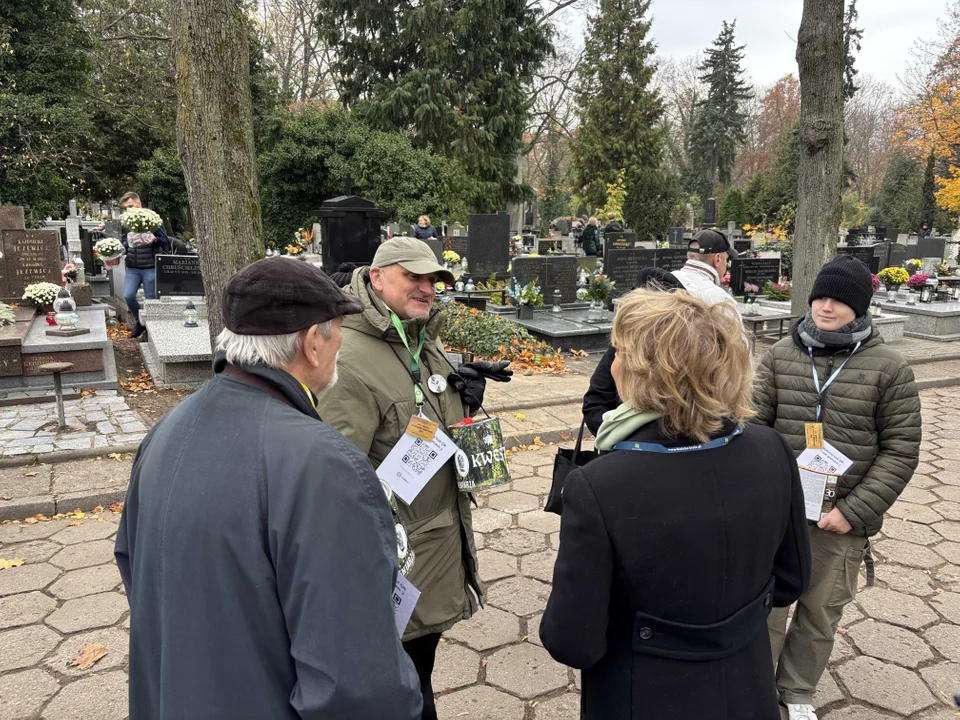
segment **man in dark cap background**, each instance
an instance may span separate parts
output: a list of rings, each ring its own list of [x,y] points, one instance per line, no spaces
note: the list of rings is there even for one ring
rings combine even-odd
[[[303,719],[354,718],[409,720],[420,717],[422,701],[418,676],[399,639],[391,600],[397,573],[397,539],[386,496],[369,462],[359,450],[317,415],[316,395],[334,384],[344,316],[362,312],[363,304],[345,294],[316,267],[280,257],[256,261],[231,278],[223,294],[224,330],[218,338],[216,377],[163,418],[142,442],[136,458],[116,544],[116,556],[130,605],[129,713],[132,720],[195,718],[233,720],[237,718]]]
[[[706,229],[696,234],[688,246],[688,260],[682,269],[673,273],[688,293],[711,305],[723,302],[729,303],[736,310],[736,300],[721,287],[721,279],[726,273],[728,259],[736,259],[738,255],[726,235],[716,230]]]

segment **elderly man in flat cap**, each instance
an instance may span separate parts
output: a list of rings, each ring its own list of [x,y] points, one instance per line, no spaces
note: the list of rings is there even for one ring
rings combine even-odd
[[[481,403],[487,378],[505,382],[511,374],[504,363],[471,363],[452,374],[439,335],[442,319],[434,306],[437,281],[453,282],[453,275],[438,264],[428,244],[414,238],[400,237],[381,243],[370,266],[355,270],[348,291],[363,304],[363,311],[344,322],[344,341],[339,363],[340,383],[318,400],[321,416],[353,442],[378,469],[393,449],[410,438],[405,432],[413,416],[421,416],[438,425],[441,433],[450,425],[460,422]],[[483,591],[479,577],[471,517],[471,497],[458,490],[452,459],[426,471],[427,483],[415,492],[394,487],[400,497],[399,512],[417,560],[407,578],[421,594],[403,637],[405,648],[416,665],[424,700],[423,720],[437,718],[431,677],[440,635],[459,621],[470,618],[478,608]]]
[[[343,317],[363,311],[361,302],[347,296],[317,268],[287,258],[271,258],[253,263],[230,279],[223,296],[224,330],[219,337],[214,379],[164,417],[145,438],[136,457],[115,551],[130,605],[129,713],[131,719],[360,719],[411,720],[420,716],[422,700],[415,668],[401,646],[392,600],[397,574],[397,537],[385,493],[366,457],[317,415],[316,395],[335,383]]]

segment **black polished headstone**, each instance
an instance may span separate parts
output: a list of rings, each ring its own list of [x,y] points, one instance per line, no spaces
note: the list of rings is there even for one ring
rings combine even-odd
[[[430,247],[439,263],[443,265],[443,242],[440,240],[435,238],[431,238],[423,241]]]
[[[712,228],[716,226],[717,215],[716,202],[715,198],[708,198],[706,202],[703,227],[708,228]]]
[[[685,245],[684,236],[684,227],[670,227],[668,233],[668,237],[671,247],[680,247]]]
[[[519,288],[520,287],[536,280],[541,288],[545,305],[549,307],[552,303],[553,292],[555,288],[559,288],[561,292],[561,302],[566,304],[576,302],[576,297],[578,270],[578,258],[574,256],[541,256],[535,257],[525,256],[514,258],[513,263],[513,275]]]
[[[835,255],[846,254],[850,255],[861,261],[874,274],[878,272],[878,267],[880,258],[875,254],[874,245],[863,245],[851,247],[838,247]]]
[[[730,277],[731,288],[735,295],[742,295],[744,291],[744,284],[754,284],[760,291],[769,282],[775,283],[779,281],[781,264],[780,258],[743,258],[731,260]]]
[[[85,267],[85,273],[93,274],[95,271],[95,259],[93,249],[93,242],[90,231],[82,227],[80,230],[81,256]],[[84,282],[85,278],[79,278],[80,282]]]
[[[379,211],[371,201],[355,196],[342,196],[325,201],[315,213],[321,223],[321,256],[324,270],[329,273],[335,272],[341,263],[350,262],[369,266],[382,240],[382,223],[386,214]]]
[[[927,238],[921,238],[918,243],[919,258],[943,258],[946,247],[946,238],[940,237],[929,237]]]
[[[458,254],[461,258],[467,256],[468,245],[467,244],[467,238],[464,236],[454,236],[450,238],[450,245],[451,249]]]
[[[628,292],[632,289],[638,273],[641,269],[649,267],[659,267],[669,272],[673,272],[682,268],[687,261],[687,250],[683,248],[658,249],[628,248],[626,249],[611,249],[604,259],[604,273],[616,283],[614,295],[618,297]]]
[[[907,260],[907,246],[897,243],[891,243],[887,260],[885,267],[900,267]]]
[[[752,244],[750,240],[733,240],[734,249],[738,254],[749,253],[752,248]]]
[[[623,232],[612,232],[604,233],[603,239],[604,243],[604,253],[606,254],[609,250],[620,249],[634,248],[636,243],[637,237],[635,232],[629,231]]]
[[[205,294],[201,272],[199,255],[157,255],[155,259],[156,277],[156,290],[158,298],[170,296],[201,296]]]
[[[469,215],[466,255],[470,274],[480,280],[484,280],[490,275],[507,270],[510,262],[510,216],[505,213]]]

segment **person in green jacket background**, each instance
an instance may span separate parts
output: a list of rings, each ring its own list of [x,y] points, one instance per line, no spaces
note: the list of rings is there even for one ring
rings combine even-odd
[[[584,251],[587,256],[595,256],[598,254],[599,242],[599,231],[597,217],[590,217],[581,235],[582,244]]]
[[[501,363],[472,363],[460,368],[463,377],[452,376],[439,335],[443,318],[434,306],[436,282],[441,279],[453,283],[453,275],[438,264],[428,244],[414,238],[397,237],[380,244],[371,266],[355,270],[347,292],[361,299],[365,310],[343,324],[343,343],[338,362],[339,382],[318,399],[318,410],[324,421],[338,430],[366,454],[376,469],[402,437],[411,418],[420,412],[443,429],[464,419],[468,409],[481,403],[486,378],[505,381],[511,373]],[[398,501],[398,510],[416,558],[407,580],[422,593],[403,635],[404,646],[417,668],[424,698],[423,720],[436,718],[431,677],[440,634],[478,610],[485,591],[479,578],[471,515],[471,496],[458,490],[453,461],[447,461],[408,505]],[[420,394],[415,387],[410,361],[423,337],[419,358]],[[467,402],[457,390],[467,384]]]
[[[773,427],[785,436],[798,456],[807,446],[807,426],[820,427],[823,440],[854,462],[838,479],[834,508],[809,528],[813,563],[811,585],[800,598],[790,626],[787,631],[787,608],[773,610],[768,623],[781,703],[786,706],[790,720],[816,720],[812,696],[829,659],[843,608],[855,598],[859,568],[869,548],[868,539],[880,531],[884,513],[895,503],[918,466],[921,437],[920,401],[912,370],[900,353],[884,344],[867,311],[873,294],[871,273],[861,261],[843,254],[821,268],[810,296],[811,311],[795,325],[791,337],[778,341],[767,353],[758,369],[754,398],[758,414],[752,420]]]

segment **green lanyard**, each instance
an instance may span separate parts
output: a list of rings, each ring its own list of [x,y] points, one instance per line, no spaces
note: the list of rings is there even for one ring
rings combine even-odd
[[[420,331],[419,342],[416,352],[411,350],[407,340],[406,334],[401,321],[397,315],[391,311],[391,320],[399,335],[410,357],[410,369],[414,382],[416,404],[418,408],[422,407],[425,401],[425,397],[421,386],[420,369],[420,358],[425,339],[425,327]]]

